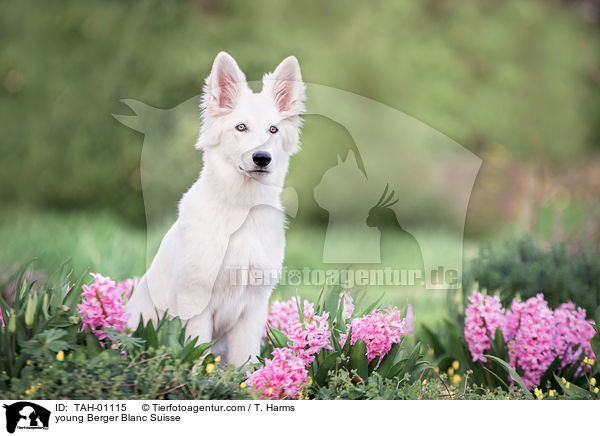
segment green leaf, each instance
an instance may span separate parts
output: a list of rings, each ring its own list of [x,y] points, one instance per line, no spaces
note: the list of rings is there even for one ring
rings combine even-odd
[[[561,379],[555,374],[554,377],[558,384],[561,388],[564,394],[571,399],[593,399],[595,396],[590,392],[572,383],[570,383],[568,388],[563,384]]]
[[[194,350],[190,352],[182,362],[185,363],[192,363],[200,359],[203,355],[207,353],[210,348],[216,343],[216,341],[212,341],[207,343],[203,343],[197,346]]]
[[[345,332],[344,311],[344,297],[343,295],[340,299],[339,298],[337,311],[335,315],[335,318],[331,320],[333,324],[334,320],[335,322],[335,328],[340,329],[344,329]]]
[[[340,353],[330,353],[323,361],[319,367],[315,376],[314,377],[314,381],[317,386],[322,386],[326,384],[327,376],[329,371],[333,368],[336,363],[336,360],[340,357]]]
[[[286,334],[285,334],[278,329],[276,329],[268,325],[267,328],[267,335],[269,339],[275,348],[284,348],[288,347],[289,340]]]
[[[560,356],[556,356],[555,358],[547,369],[544,373],[540,381],[539,386],[544,387],[546,386],[547,382],[552,380],[554,378],[554,374],[556,373],[561,362],[561,358]]]
[[[85,332],[85,340],[87,348],[97,353],[100,353],[103,349],[102,345],[97,337],[90,329],[86,329]]]
[[[509,390],[509,386],[505,380],[493,371],[485,366],[482,365],[481,368],[486,372],[492,375],[498,382],[502,386],[508,391]],[[489,386],[492,383],[488,383]]]
[[[327,290],[327,284],[324,284],[320,291],[319,295],[315,301],[316,301],[316,305],[315,305],[317,312],[321,312],[322,310],[323,304],[323,300],[325,293]],[[300,317],[299,319],[302,319],[302,312],[300,308],[299,307]]]
[[[419,341],[413,348],[407,358],[402,360],[392,367],[389,377],[393,377],[407,373],[411,374],[411,377],[415,371],[420,365],[418,362],[421,356],[420,350],[421,344]],[[411,379],[415,379],[412,376]]]
[[[357,371],[357,375],[364,380],[366,380],[368,376],[368,365],[366,345],[362,339],[358,339],[352,347],[350,352],[349,369]]]
[[[433,332],[428,326],[422,325],[421,328],[424,337],[425,335],[426,343],[432,347],[435,354],[440,355],[446,353],[446,347],[444,347],[438,337],[438,335]]]
[[[561,371],[562,376],[567,380],[571,380],[575,378],[575,375],[578,369],[582,364],[583,361],[586,356],[583,352],[581,352],[578,359],[574,362],[569,365]],[[580,344],[577,344],[572,348],[575,353],[580,346]]]
[[[196,336],[195,338],[185,345],[178,354],[177,357],[180,361],[184,362],[190,353],[195,349],[197,340],[198,339]]]
[[[64,296],[62,304],[69,307],[73,308],[80,301],[83,290],[79,282],[77,285],[73,285],[70,289],[68,293]]]
[[[389,352],[385,355],[376,371],[383,377],[387,378],[398,354],[401,349],[401,342],[393,344]]]
[[[146,337],[145,332],[146,331],[144,322],[143,321],[142,315],[140,314],[138,325],[135,331],[133,332],[133,336],[135,336],[143,339],[144,338]]]
[[[342,349],[342,354],[347,357],[350,355],[351,343],[352,332],[352,328],[350,326],[344,346]]]
[[[534,399],[534,397],[526,386],[521,378],[514,368],[511,367],[510,364],[499,358],[495,356],[487,355],[483,356],[494,361],[504,368],[513,381],[525,392],[530,399]]]
[[[158,339],[156,333],[156,331],[152,322],[153,321],[148,321],[145,331],[145,337],[141,339],[145,339],[147,344],[148,348],[154,348],[154,349],[158,348]]]
[[[323,312],[327,312],[331,315],[336,313],[340,300],[339,295],[335,292],[333,286],[326,294],[324,303],[323,308]]]
[[[49,356],[62,350],[65,351],[72,348],[63,338],[68,333],[64,330],[49,329],[37,334],[30,340],[20,342],[19,344],[23,353],[35,358],[37,358],[43,355]]]
[[[600,326],[600,306],[598,306],[595,311],[593,319],[594,320],[594,324],[596,327]],[[598,329],[597,330],[598,332]]]
[[[377,366],[380,361],[380,358],[378,357],[374,357],[368,364],[368,375],[371,375]]]
[[[590,342],[590,345],[594,354],[600,358],[600,325],[594,324],[592,324],[592,326],[596,332],[594,336],[592,338]],[[600,307],[599,310],[600,312]]]
[[[364,309],[359,311],[360,312],[355,315],[358,317],[363,316],[370,313],[371,312],[376,308],[381,301],[385,295],[385,293],[382,293],[377,299]]]
[[[495,332],[493,340],[491,337],[489,338],[492,350],[492,354],[506,360],[508,356],[506,354],[506,348],[502,332],[500,327],[498,327]]]

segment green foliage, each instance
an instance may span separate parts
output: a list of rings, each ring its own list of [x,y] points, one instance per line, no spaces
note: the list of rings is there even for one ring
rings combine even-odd
[[[434,330],[422,325],[417,334],[418,338],[429,346],[429,356],[432,360],[432,364],[442,373],[459,373],[453,366],[454,362],[458,362],[458,367],[463,371],[471,371],[470,379],[474,384],[487,387],[491,389],[500,388],[508,389],[509,385],[504,364],[508,359],[502,340],[502,335],[495,335],[496,340],[490,340],[492,353],[500,359],[484,363],[480,361],[473,362],[467,343],[464,337],[462,326],[452,321],[446,319],[443,323]]]
[[[459,371],[452,366],[457,365],[464,372],[470,372],[471,383],[490,389],[509,389],[509,385],[514,383],[523,391],[522,396],[531,397],[531,393],[526,387],[519,372],[514,370],[508,363],[509,359],[506,346],[499,328],[495,333],[494,338],[489,337],[490,349],[484,356],[488,362],[477,361],[473,362],[468,346],[463,333],[463,327],[455,322],[445,320],[443,325],[438,327],[435,332],[426,326],[422,326],[417,336],[429,347],[429,356],[439,372],[453,374]],[[591,370],[587,374],[577,373],[585,357],[582,352],[578,360],[560,369],[560,358],[558,357],[552,362],[541,378],[539,386],[548,390],[552,389],[556,390],[562,387],[558,377],[565,378],[574,388],[568,395],[575,395],[576,390],[588,388],[590,378],[595,377],[600,380],[600,366],[597,361],[591,366]],[[591,342],[595,354],[599,357],[600,329],[595,325],[596,333]],[[600,316],[600,309],[595,316]]]
[[[81,332],[81,324],[76,306],[80,298],[82,278],[70,283],[70,274],[65,265],[44,283],[32,292],[35,282],[28,283],[26,269],[21,273],[18,282],[18,289],[10,305],[0,298],[0,308],[5,325],[0,328],[0,343],[2,351],[0,355],[0,368],[9,378],[18,377],[28,359],[45,358],[53,357],[58,351],[86,347],[93,347],[97,340],[90,332]]]
[[[186,330],[179,317],[169,318],[165,313],[158,321],[156,327],[150,321],[144,324],[141,319],[136,330],[132,333],[132,338],[140,340],[127,348],[133,353],[140,350],[147,351],[152,349],[163,348],[168,349],[174,358],[184,363],[193,363],[205,355],[215,342],[197,344],[198,338],[190,339],[186,337]]]
[[[212,344],[201,344],[186,338],[185,325],[177,318],[162,317],[156,325],[141,323],[130,336],[112,330],[112,343],[100,342],[91,331],[82,331],[76,306],[80,299],[82,279],[70,282],[70,274],[65,267],[34,289],[23,271],[12,305],[0,301],[3,319],[8,321],[0,329],[0,399],[39,399],[58,398],[81,399],[250,399],[257,396],[243,384],[252,366],[237,368],[220,363],[208,350]],[[517,385],[509,386],[506,376],[508,370],[503,342],[495,339],[486,364],[472,363],[460,328],[449,321],[443,329],[446,334],[436,334],[424,329],[420,339],[432,345],[434,364],[439,366],[442,373],[424,360],[419,342],[411,347],[404,341],[395,345],[381,361],[367,361],[364,341],[358,341],[351,346],[348,339],[343,347],[339,346],[339,335],[346,327],[338,288],[329,288],[317,299],[316,312],[321,314],[326,308],[336,315],[330,319],[336,346],[331,350],[322,350],[309,369],[311,384],[305,389],[304,398],[316,399],[531,399],[531,393],[519,386],[519,374],[511,374]],[[575,377],[573,367],[559,374],[549,374],[543,382],[544,393],[536,392],[536,396],[553,399],[564,398],[595,399],[600,397],[590,376]],[[265,351],[288,343],[282,332],[272,328]],[[600,329],[591,344],[599,355]],[[599,366],[596,362],[592,373],[600,380]],[[456,366],[456,373],[444,372]],[[462,376],[456,380],[459,366]]]
[[[346,373],[340,372],[330,378],[325,386],[312,388],[309,393],[310,397],[329,400],[339,399],[356,400],[472,400],[480,399],[491,400],[529,399],[529,396],[517,387],[510,387],[507,391],[499,388],[491,389],[474,385],[464,385],[460,389],[450,385],[446,376],[439,377],[425,377],[417,380],[411,381],[409,377],[391,379],[385,378],[376,373],[369,377],[366,384],[358,384]]]
[[[3,248],[0,252],[0,276],[10,275],[19,266],[35,260],[35,267],[45,273],[57,270],[66,259],[70,259],[70,265],[77,277],[89,271],[101,271],[106,275],[118,280],[141,275],[145,272],[147,239],[153,243],[159,243],[168,227],[154,232],[133,227],[118,217],[111,213],[73,211],[66,213],[58,213],[49,211],[7,210],[3,208],[0,212],[0,239],[3,243]],[[9,277],[0,277],[0,282],[9,281]]]
[[[399,343],[393,344],[390,350],[382,359],[375,358],[369,362],[365,342],[359,338],[353,345],[350,340],[352,333],[351,328],[347,331],[350,320],[343,317],[343,299],[339,297],[341,286],[325,286],[316,301],[315,308],[315,314],[320,316],[324,313],[330,313],[328,318],[331,332],[333,350],[321,349],[308,369],[309,374],[316,387],[326,386],[331,378],[342,372],[352,375],[355,384],[369,383],[370,377],[375,374],[385,379],[396,379],[402,375],[406,375],[408,380],[412,382],[421,376],[427,363],[423,359],[420,342],[411,347],[403,338]],[[267,335],[270,343],[265,346],[262,355],[267,356],[274,347],[289,347],[289,340],[283,332],[270,327]],[[356,307],[354,316],[360,316],[371,311],[375,306],[376,302],[362,310]],[[343,348],[341,344],[340,335],[348,333]],[[302,310],[298,307],[300,319],[303,319]]]
[[[361,338],[351,345],[352,328],[348,329],[348,335],[343,347],[340,347],[340,334],[346,333],[346,326],[349,321],[343,318],[343,300],[338,297],[340,289],[333,287],[326,290],[322,299],[325,304],[319,304],[316,310],[335,309],[331,312],[336,314],[331,321],[334,350],[322,350],[317,357],[311,368],[316,384],[321,385],[325,383],[332,370],[336,373],[342,369],[347,373],[356,374],[359,382],[363,382],[376,373],[383,378],[392,379],[407,373],[411,381],[416,380],[422,373],[426,364],[421,353],[421,344],[419,343],[411,347],[403,337],[399,343],[393,344],[389,352],[381,359],[375,358],[369,362],[367,358],[366,345]],[[355,308],[355,316],[361,316],[373,310],[377,302],[365,309]],[[331,303],[334,296],[336,307]]]
[[[0,376],[2,383],[11,385],[9,390],[0,390],[0,399],[41,399],[56,398],[79,399],[230,399],[252,399],[251,391],[239,387],[245,375],[234,368],[226,367],[218,367],[208,375],[205,370],[205,362],[193,365],[172,357],[172,351],[164,347],[150,349],[135,356],[123,355],[117,350],[104,350],[97,354],[85,349],[81,349],[65,357],[64,361],[57,361],[54,357],[40,359],[25,367],[20,379],[12,379],[9,384],[6,376]]]
[[[471,261],[463,283],[463,299],[466,307],[466,298],[473,289],[498,294],[504,306],[509,308],[513,298],[527,299],[541,292],[551,307],[555,308],[564,302],[571,301],[584,308],[596,324],[600,324],[600,258],[589,251],[570,256],[562,245],[555,245],[545,252],[532,237],[526,236],[520,239],[507,242],[500,246],[490,246],[480,251],[480,256]],[[507,348],[500,330],[496,331],[493,340],[490,334],[490,349],[487,362],[473,362],[464,335],[462,322],[445,320],[443,324],[435,327],[421,326],[418,336],[424,343],[429,345],[432,360],[441,372],[449,371],[454,360],[459,362],[460,368],[472,371],[473,383],[490,388],[507,388],[507,383],[511,380],[524,389],[519,373],[515,372],[508,364]],[[588,375],[577,373],[585,357],[582,352],[579,360],[561,369],[559,357],[555,359],[541,378],[540,387],[547,389],[558,389],[557,377],[564,377],[573,387],[586,390],[590,376],[598,377],[600,369],[596,361]],[[590,342],[595,355],[600,356],[600,330],[595,324],[596,334]],[[568,393],[573,396],[576,388]]]
[[[21,343],[21,351],[26,355],[32,358],[48,357],[52,357],[62,350],[68,350],[72,347],[68,342],[62,339],[67,335],[67,332],[63,330],[50,329],[37,334],[31,339]]]
[[[72,354],[63,361],[44,359],[27,366],[20,379],[12,382],[10,390],[0,391],[0,399],[41,399],[56,398],[79,399],[158,399],[235,400],[256,398],[251,390],[240,385],[246,377],[244,371],[228,366],[218,366],[208,375],[198,366],[194,367],[171,358],[169,349],[161,348],[145,352],[133,361],[114,350],[106,350],[94,356],[88,356],[85,351]],[[468,385],[457,388],[450,385],[446,377],[425,377],[412,381],[407,373],[404,377],[386,378],[375,372],[368,379],[366,383],[359,383],[345,371],[340,371],[330,377],[325,385],[308,387],[307,394],[308,399],[402,400],[407,399],[457,399],[528,399],[517,387],[511,387],[506,391]],[[0,381],[7,377],[0,374]]]
[[[156,328],[151,323],[141,324],[130,336],[110,329],[113,339],[100,341],[90,330],[83,330],[77,305],[81,300],[83,277],[73,283],[70,279],[71,274],[66,264],[41,285],[28,281],[28,270],[24,268],[18,279],[18,290],[9,304],[0,298],[0,308],[5,325],[0,327],[0,369],[2,376],[0,380],[0,390],[25,389],[23,380],[33,376],[31,362],[57,362],[53,366],[56,372],[62,360],[69,357],[80,366],[84,379],[93,368],[109,361],[117,368],[125,365],[120,356],[121,351],[127,355],[126,362],[132,364],[157,350],[168,350],[164,358],[177,368],[195,365],[207,374],[206,366],[215,362],[214,357],[208,353],[212,343],[198,344],[196,338],[190,340],[186,337],[185,328],[178,317],[170,319],[164,316],[158,321]],[[90,367],[81,364],[90,359]],[[70,371],[65,368],[65,377]],[[40,371],[43,365],[35,367]]]
[[[504,306],[509,307],[513,298],[518,297],[524,300],[539,293],[543,293],[551,308],[556,308],[562,303],[570,301],[587,310],[588,317],[592,315],[600,304],[600,257],[591,251],[585,250],[575,255],[570,255],[562,245],[552,245],[548,251],[543,250],[532,236],[525,236],[520,239],[509,241],[499,246],[489,246],[481,250],[480,255],[470,262],[464,282],[463,299],[467,297],[474,289],[485,290],[499,295]]]
[[[573,12],[557,1],[546,1],[381,2],[376,8],[369,1],[351,5],[338,1],[308,5],[296,2],[192,1],[168,2],[149,0],[134,3],[118,1],[65,2],[52,6],[39,1],[0,3],[0,33],[6,42],[0,52],[0,117],[2,124],[0,191],[1,202],[56,207],[109,208],[139,224],[145,223],[138,170],[142,137],[114,120],[110,114],[128,111],[119,100],[131,97],[162,108],[172,107],[201,92],[202,83],[218,50],[230,51],[252,81],[292,53],[300,58],[305,80],[348,90],[378,100],[418,118],[477,152],[497,142],[524,160],[544,158],[561,163],[578,159],[594,145],[590,137],[597,124],[591,109],[598,99],[598,88],[590,77],[599,54],[596,30],[581,23]],[[303,152],[297,156],[288,181],[309,198],[325,169],[335,165],[336,156],[353,145],[344,129],[318,117],[307,117]],[[316,204],[301,198],[303,209],[309,208],[308,218],[320,217]],[[171,135],[163,144],[185,140]],[[171,126],[163,126],[168,137]]]

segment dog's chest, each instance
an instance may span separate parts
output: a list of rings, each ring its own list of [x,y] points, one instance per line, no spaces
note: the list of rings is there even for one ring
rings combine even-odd
[[[283,261],[285,244],[284,223],[281,212],[266,206],[253,209],[244,223],[230,238],[224,261],[213,290],[211,301],[214,333],[219,336],[231,328],[244,310],[261,310],[252,306],[259,302],[266,305],[272,289],[277,284]]]

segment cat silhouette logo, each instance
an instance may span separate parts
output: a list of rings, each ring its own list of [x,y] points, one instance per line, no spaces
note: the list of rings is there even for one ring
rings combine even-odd
[[[22,401],[8,405],[4,405],[6,416],[6,428],[9,433],[14,433],[16,429],[42,429],[47,430],[49,425],[50,416],[51,412],[43,407],[31,402]]]
[[[315,243],[315,263],[311,268],[326,269],[332,268],[377,271],[419,271],[427,289],[458,289],[462,275],[464,227],[471,193],[482,161],[478,156],[432,127],[390,106],[350,92],[305,81],[307,101],[302,138],[304,151],[295,159],[297,171],[290,173],[281,196],[284,209],[290,219],[312,223],[314,211],[327,213],[327,227]],[[170,109],[158,109],[132,99],[122,100],[136,115],[112,115],[120,122],[144,135],[139,173],[132,176],[134,186],[142,191],[148,229],[163,232],[165,221],[172,221],[180,197],[196,179],[201,168],[199,153],[192,145],[198,138],[200,96],[197,95]],[[147,266],[152,262],[157,248],[155,238],[147,238]],[[348,139],[340,148],[332,135],[341,129]],[[248,82],[252,89],[260,89],[261,82]],[[293,240],[287,246],[291,252],[296,251]],[[302,161],[303,156],[312,156],[312,160]]]

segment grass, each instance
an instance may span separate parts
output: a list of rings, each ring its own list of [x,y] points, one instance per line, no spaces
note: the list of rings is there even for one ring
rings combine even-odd
[[[146,237],[145,231],[131,226],[107,213],[91,212],[54,213],[50,212],[36,213],[29,211],[11,211],[0,214],[0,239],[2,243],[0,254],[0,270],[10,274],[32,260],[35,268],[50,272],[58,268],[65,260],[70,259],[74,274],[79,275],[87,271],[97,271],[117,279],[143,274]]]

